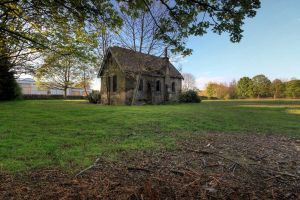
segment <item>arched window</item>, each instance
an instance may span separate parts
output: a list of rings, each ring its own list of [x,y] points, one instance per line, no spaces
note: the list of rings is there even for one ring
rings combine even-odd
[[[172,82],[172,92],[175,92],[175,82]]]
[[[107,86],[108,92],[111,92],[111,77],[108,77],[107,82]]]
[[[143,79],[140,79],[139,86],[138,90],[141,91],[143,91]]]
[[[116,92],[117,90],[117,77],[115,74],[113,77],[113,92]]]
[[[160,91],[161,89],[161,85],[159,80],[157,80],[156,83],[156,91]]]

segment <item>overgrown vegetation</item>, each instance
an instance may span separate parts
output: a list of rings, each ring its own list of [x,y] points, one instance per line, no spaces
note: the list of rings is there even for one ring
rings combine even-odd
[[[192,90],[190,90],[182,92],[179,96],[179,102],[184,103],[200,103],[201,101],[201,100],[196,91]]]
[[[176,139],[186,138],[185,133],[214,133],[219,132],[223,133],[250,134],[284,134],[290,136],[300,137],[299,121],[300,101],[275,101],[271,100],[265,101],[204,101],[200,104],[187,104],[148,106],[101,106],[90,104],[86,101],[78,100],[29,100],[25,101],[4,102],[0,103],[0,171],[13,171],[28,170],[33,168],[56,167],[62,168],[69,172],[84,168],[92,163],[95,159],[101,155],[112,157],[119,151],[142,150],[149,149],[154,150],[163,147],[174,147]],[[179,137],[172,135],[175,131]]]
[[[91,103],[95,104],[100,103],[101,98],[100,93],[99,91],[94,90],[87,96],[89,103]]]

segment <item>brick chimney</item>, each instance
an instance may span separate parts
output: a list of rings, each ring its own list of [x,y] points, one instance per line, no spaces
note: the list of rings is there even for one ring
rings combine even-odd
[[[164,58],[168,58],[168,49],[169,48],[165,47],[164,52]]]
[[[170,68],[169,70],[169,64],[168,51],[167,47],[165,47],[164,54],[165,65],[166,69],[165,70],[165,75],[168,76],[169,76],[169,72]]]
[[[170,79],[170,71],[169,64],[168,51],[167,46],[164,51],[165,68],[165,100],[168,101],[170,93],[170,84],[171,86]]]

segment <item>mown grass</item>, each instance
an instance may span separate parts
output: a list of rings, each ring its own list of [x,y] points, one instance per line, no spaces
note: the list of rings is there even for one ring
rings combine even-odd
[[[269,100],[233,101],[205,101],[200,104],[188,104],[145,106],[105,106],[89,104],[84,101],[38,100],[5,102],[0,103],[0,171],[15,172],[37,168],[58,167],[73,172],[92,163],[94,159],[100,155],[113,157],[118,151],[129,150],[143,150],[148,149],[157,150],[161,147],[173,148],[177,137],[170,133],[176,132],[179,136],[184,137],[186,133],[195,133],[199,134],[209,132],[259,134],[284,134],[290,136],[300,137],[300,101],[273,101]]]

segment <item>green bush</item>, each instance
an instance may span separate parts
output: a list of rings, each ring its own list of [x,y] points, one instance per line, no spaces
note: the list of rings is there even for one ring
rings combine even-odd
[[[18,84],[15,79],[14,74],[13,72],[8,70],[9,69],[5,69],[5,66],[1,69],[2,66],[0,66],[0,100],[12,100],[21,98],[21,90]]]
[[[99,103],[100,103],[101,98],[100,93],[99,91],[93,90],[87,97],[89,102],[92,103],[96,104]]]
[[[187,90],[189,91],[183,92],[179,95],[179,102],[186,103],[200,103],[201,101],[200,97],[198,96],[196,91],[192,90]]]

